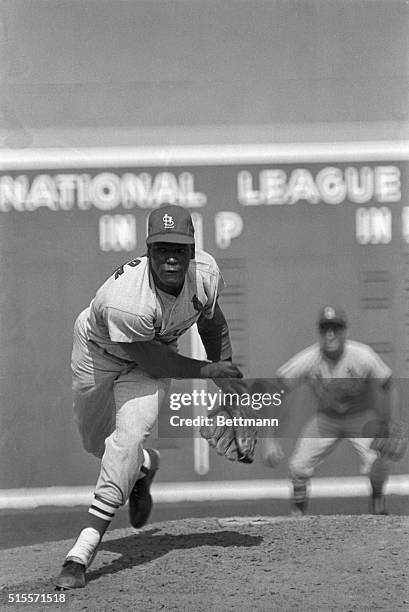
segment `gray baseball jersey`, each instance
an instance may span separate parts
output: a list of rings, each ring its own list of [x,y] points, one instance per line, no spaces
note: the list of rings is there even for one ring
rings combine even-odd
[[[368,387],[368,381],[372,379],[376,380],[377,384],[382,385],[392,376],[391,370],[369,346],[352,340],[346,340],[342,357],[332,366],[322,355],[318,343],[311,346],[297,354],[277,370],[277,376],[285,380],[286,384],[290,389],[303,380],[309,383],[313,390],[317,399],[319,410],[341,414],[360,410],[365,407],[364,400]]]
[[[196,250],[195,257],[190,262],[183,287],[179,295],[175,297],[156,288],[150,270],[147,256],[139,257],[118,268],[99,289],[88,310],[87,332],[89,340],[105,350],[110,356],[130,360],[118,344],[157,339],[162,342],[176,347],[178,338],[194,324],[202,314],[208,318],[212,318],[217,298],[224,286],[224,282],[216,262],[212,256],[204,251]]]

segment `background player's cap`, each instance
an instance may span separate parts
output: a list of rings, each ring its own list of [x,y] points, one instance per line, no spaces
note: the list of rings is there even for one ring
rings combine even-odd
[[[347,317],[345,311],[341,309],[330,306],[326,306],[322,308],[319,314],[317,322],[318,327],[324,325],[328,325],[332,324],[344,327],[347,327],[348,323]]]
[[[148,245],[159,242],[165,242],[185,244],[194,244],[194,228],[191,216],[188,210],[176,205],[166,205],[151,211],[148,221],[148,234],[146,242]]]

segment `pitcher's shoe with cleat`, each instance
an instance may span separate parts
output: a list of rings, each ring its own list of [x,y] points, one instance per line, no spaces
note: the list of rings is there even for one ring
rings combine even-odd
[[[68,559],[64,562],[60,575],[55,582],[56,590],[67,590],[85,587],[86,582],[85,575],[85,565],[76,561]]]
[[[151,466],[148,470],[142,466],[141,471],[146,473],[144,477],[137,480],[133,488],[129,497],[129,515],[131,525],[135,528],[139,528],[146,524],[152,509],[152,498],[150,493],[150,489],[154,476],[159,468],[160,454],[156,449],[145,449],[150,456]]]

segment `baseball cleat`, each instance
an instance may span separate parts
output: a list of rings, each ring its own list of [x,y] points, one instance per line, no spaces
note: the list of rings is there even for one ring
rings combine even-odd
[[[305,514],[300,508],[294,507],[291,510],[290,515],[291,517],[296,518],[300,518],[304,516],[305,516]]]
[[[151,461],[151,466],[149,470],[142,468],[142,471],[146,471],[146,476],[137,480],[133,488],[129,497],[129,513],[131,525],[135,528],[141,528],[147,521],[151,512],[152,506],[152,498],[150,492],[150,488],[154,477],[159,467],[160,454],[157,450],[151,449],[145,449],[149,454]]]
[[[301,517],[305,515],[307,511],[308,502],[307,499],[298,500],[294,499],[293,498],[291,505],[291,516],[296,517]]]
[[[66,560],[63,565],[61,572],[55,583],[56,588],[59,590],[66,590],[85,587],[86,582],[85,575],[86,566],[76,561],[70,560]]]
[[[384,495],[372,495],[371,501],[370,504],[370,513],[376,515],[387,515],[389,514],[386,508],[386,504]]]

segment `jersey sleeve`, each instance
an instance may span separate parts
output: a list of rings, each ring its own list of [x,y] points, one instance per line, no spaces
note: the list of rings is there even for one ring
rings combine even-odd
[[[105,321],[111,341],[116,342],[126,342],[130,343],[138,341],[149,341],[155,338],[154,322],[147,315],[137,315],[120,310],[116,308],[106,307],[104,310],[104,317]]]
[[[316,359],[317,349],[313,346],[302,351],[294,356],[280,367],[276,372],[276,376],[284,381],[289,390],[295,388],[303,379],[307,378],[311,372]]]
[[[218,297],[225,287],[226,285],[216,261],[212,257],[210,269],[204,280],[204,287],[207,297],[207,301],[203,311],[203,316],[209,319],[213,318],[216,304]]]
[[[368,347],[368,353],[367,360],[369,368],[368,374],[370,378],[377,380],[381,386],[387,382],[392,376],[392,371],[384,362],[377,353]]]

